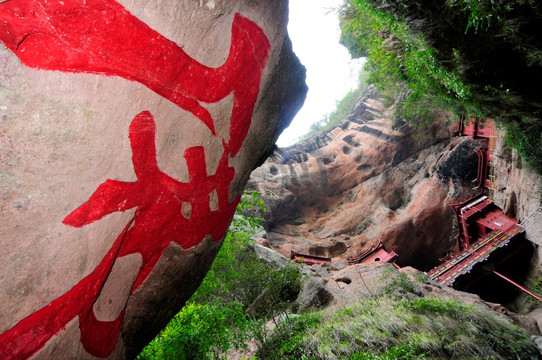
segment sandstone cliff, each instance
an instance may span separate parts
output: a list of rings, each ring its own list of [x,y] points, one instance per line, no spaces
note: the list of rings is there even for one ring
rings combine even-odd
[[[347,258],[356,256],[381,241],[389,252],[393,250],[399,254],[398,263],[403,266],[410,265],[425,270],[433,267],[452,245],[452,210],[449,204],[461,201],[474,194],[471,182],[475,177],[477,159],[473,150],[482,142],[453,137],[452,126],[444,114],[434,125],[422,130],[415,130],[408,125],[392,119],[393,104],[387,105],[383,97],[373,88],[369,88],[349,115],[333,129],[305,140],[291,147],[283,149],[275,156],[253,172],[248,187],[260,191],[268,208],[266,216],[267,235],[261,242],[288,257],[291,249],[302,253],[333,257],[336,262],[345,263]]]
[[[525,238],[536,245],[527,278],[524,284],[528,287],[532,286],[542,275],[542,176],[524,164],[517,151],[509,148],[504,141],[504,129],[498,129],[498,136],[494,153],[495,187],[493,194],[495,204],[502,208],[508,215],[517,218],[525,228]],[[522,293],[512,306],[521,313],[528,313],[533,307],[530,297]],[[542,311],[536,310],[526,317],[535,319],[542,324]]]

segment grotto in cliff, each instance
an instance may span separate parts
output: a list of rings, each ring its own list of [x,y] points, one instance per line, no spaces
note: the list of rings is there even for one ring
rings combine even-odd
[[[308,93],[308,70],[294,51],[288,28],[292,3],[308,8],[326,1],[292,0],[0,0],[0,305],[0,359],[42,359],[542,359],[542,91],[542,8],[533,0],[494,1],[340,0],[329,15],[340,23],[340,43],[354,59],[364,58],[363,70],[353,75],[356,85],[323,119],[312,119],[311,130],[290,146],[276,147],[277,140],[303,106]]]

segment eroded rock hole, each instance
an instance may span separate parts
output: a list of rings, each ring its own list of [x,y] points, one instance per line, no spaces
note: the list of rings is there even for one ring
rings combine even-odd
[[[346,284],[351,284],[352,282],[352,280],[348,277],[342,277],[335,280],[338,282],[342,282]]]
[[[327,158],[323,158],[322,161],[324,165],[326,165],[330,164],[333,160],[329,158],[325,157]]]
[[[351,146],[355,147],[359,145],[359,143],[355,140],[354,139],[354,135],[346,135],[342,140]]]

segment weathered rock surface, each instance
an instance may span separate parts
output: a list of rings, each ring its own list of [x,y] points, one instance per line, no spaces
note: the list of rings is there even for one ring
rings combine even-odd
[[[501,305],[484,301],[477,295],[459,291],[436,283],[431,280],[423,273],[413,267],[406,267],[399,270],[390,264],[380,263],[360,264],[344,267],[340,269],[332,269],[328,266],[316,265],[304,270],[310,275],[304,283],[304,288],[297,301],[301,311],[316,310],[329,307],[334,308],[348,307],[363,301],[386,294],[394,296],[433,296],[456,300],[466,303],[474,304],[501,314],[511,315],[512,319],[516,320],[516,315],[509,312]],[[541,334],[536,329],[533,334]]]
[[[194,292],[212,262],[251,170],[265,159],[279,134],[302,104],[306,92],[305,71],[291,50],[286,31],[287,0],[262,3],[246,0],[217,1],[69,0],[58,2],[38,0],[0,1],[0,243],[1,252],[0,273],[0,359],[57,359],[133,358]]]
[[[348,257],[354,257],[381,241],[389,252],[393,250],[399,254],[398,263],[403,266],[410,265],[422,269],[428,269],[435,265],[452,245],[452,210],[449,204],[461,201],[473,194],[471,181],[475,178],[477,159],[473,150],[481,142],[452,137],[452,131],[443,118],[436,125],[418,133],[406,124],[395,124],[391,121],[393,106],[386,107],[382,98],[373,88],[369,88],[352,113],[332,130],[285,149],[253,172],[248,187],[260,191],[268,208],[266,216],[268,235],[260,241],[288,257],[291,249],[301,253],[333,257],[335,262],[345,262]]]
[[[516,150],[512,149],[505,144],[504,139],[505,132],[504,129],[498,129],[498,134],[494,156],[495,181],[494,202],[504,210],[508,215],[516,217],[521,221],[527,218],[537,211],[542,201],[542,176],[538,174],[528,167],[523,166],[523,163]]]
[[[542,240],[542,198],[542,176],[524,165],[516,150],[509,148],[504,141],[504,129],[499,129],[493,157],[495,176],[495,184],[493,194],[495,204],[502,208],[507,215],[517,218],[524,226],[527,221],[530,226],[526,226],[525,237],[536,245],[528,277],[524,285],[530,287],[536,279],[542,276],[542,254],[541,250]],[[514,303],[508,305],[524,315],[533,309],[533,301],[528,295],[521,293]],[[540,320],[540,309],[531,312],[521,319],[528,320],[536,319]]]
[[[383,296],[392,296],[398,299],[413,299],[427,297],[436,297],[473,305],[490,315],[499,317],[522,327],[530,333],[533,340],[541,351],[540,341],[542,332],[542,314],[540,310],[536,310],[526,315],[519,315],[510,311],[500,304],[485,301],[475,294],[455,290],[449,287],[440,285],[429,278],[422,272],[412,267],[406,267],[399,269],[390,264],[382,263],[373,263],[371,264],[359,264],[337,268],[328,264],[308,266],[302,266],[303,270],[307,275],[304,282],[302,291],[296,301],[298,310],[302,312],[321,310],[326,308],[335,309],[349,308],[363,302],[379,299]]]
[[[388,267],[346,266],[346,258],[356,256],[381,241],[388,251],[399,253],[398,264],[427,270],[435,266],[454,242],[452,231],[453,212],[449,204],[459,202],[480,191],[471,189],[477,163],[473,150],[479,146],[488,147],[486,140],[471,141],[465,138],[453,138],[446,127],[429,129],[425,137],[416,134],[413,141],[409,126],[399,128],[390,121],[391,108],[386,108],[376,92],[370,90],[348,117],[332,130],[285,149],[270,159],[252,174],[249,186],[261,193],[269,210],[266,215],[268,233],[258,241],[288,257],[291,251],[333,258],[331,264],[312,266],[309,274],[316,277],[305,284],[298,300],[300,310],[306,311],[331,306],[344,306],[369,297],[385,283],[383,271]],[[504,131],[499,129],[492,160],[495,173],[495,187],[492,192],[495,203],[509,215],[523,221],[540,211],[542,192],[542,178],[529,168],[523,167],[517,153],[504,144]],[[508,310],[499,305],[486,303],[476,296],[433,284],[422,284],[415,290],[424,296],[429,294],[482,304],[500,312],[506,313],[535,336],[541,335],[541,311],[524,293],[512,304],[506,304]],[[542,275],[541,233],[525,231],[527,239],[538,245],[525,286]],[[538,213],[529,229],[541,228],[542,215]]]

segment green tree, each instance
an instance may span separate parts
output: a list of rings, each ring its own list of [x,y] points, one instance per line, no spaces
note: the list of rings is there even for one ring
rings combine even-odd
[[[257,192],[246,192],[242,197],[229,231],[213,264],[199,288],[183,308],[171,321],[167,326],[138,356],[138,360],[179,359],[218,359],[231,349],[243,348],[250,338],[261,342],[265,340],[265,324],[269,319],[286,310],[291,303],[296,298],[300,288],[300,273],[297,265],[293,264],[281,267],[276,264],[266,262],[257,256],[252,238],[264,219],[242,215],[246,212],[265,212],[265,207]]]
[[[137,359],[193,360],[198,359],[215,359],[232,347],[241,348],[247,338],[249,325],[242,311],[241,304],[233,302],[218,305],[200,304],[189,302],[170,322],[166,328],[141,352]]]

